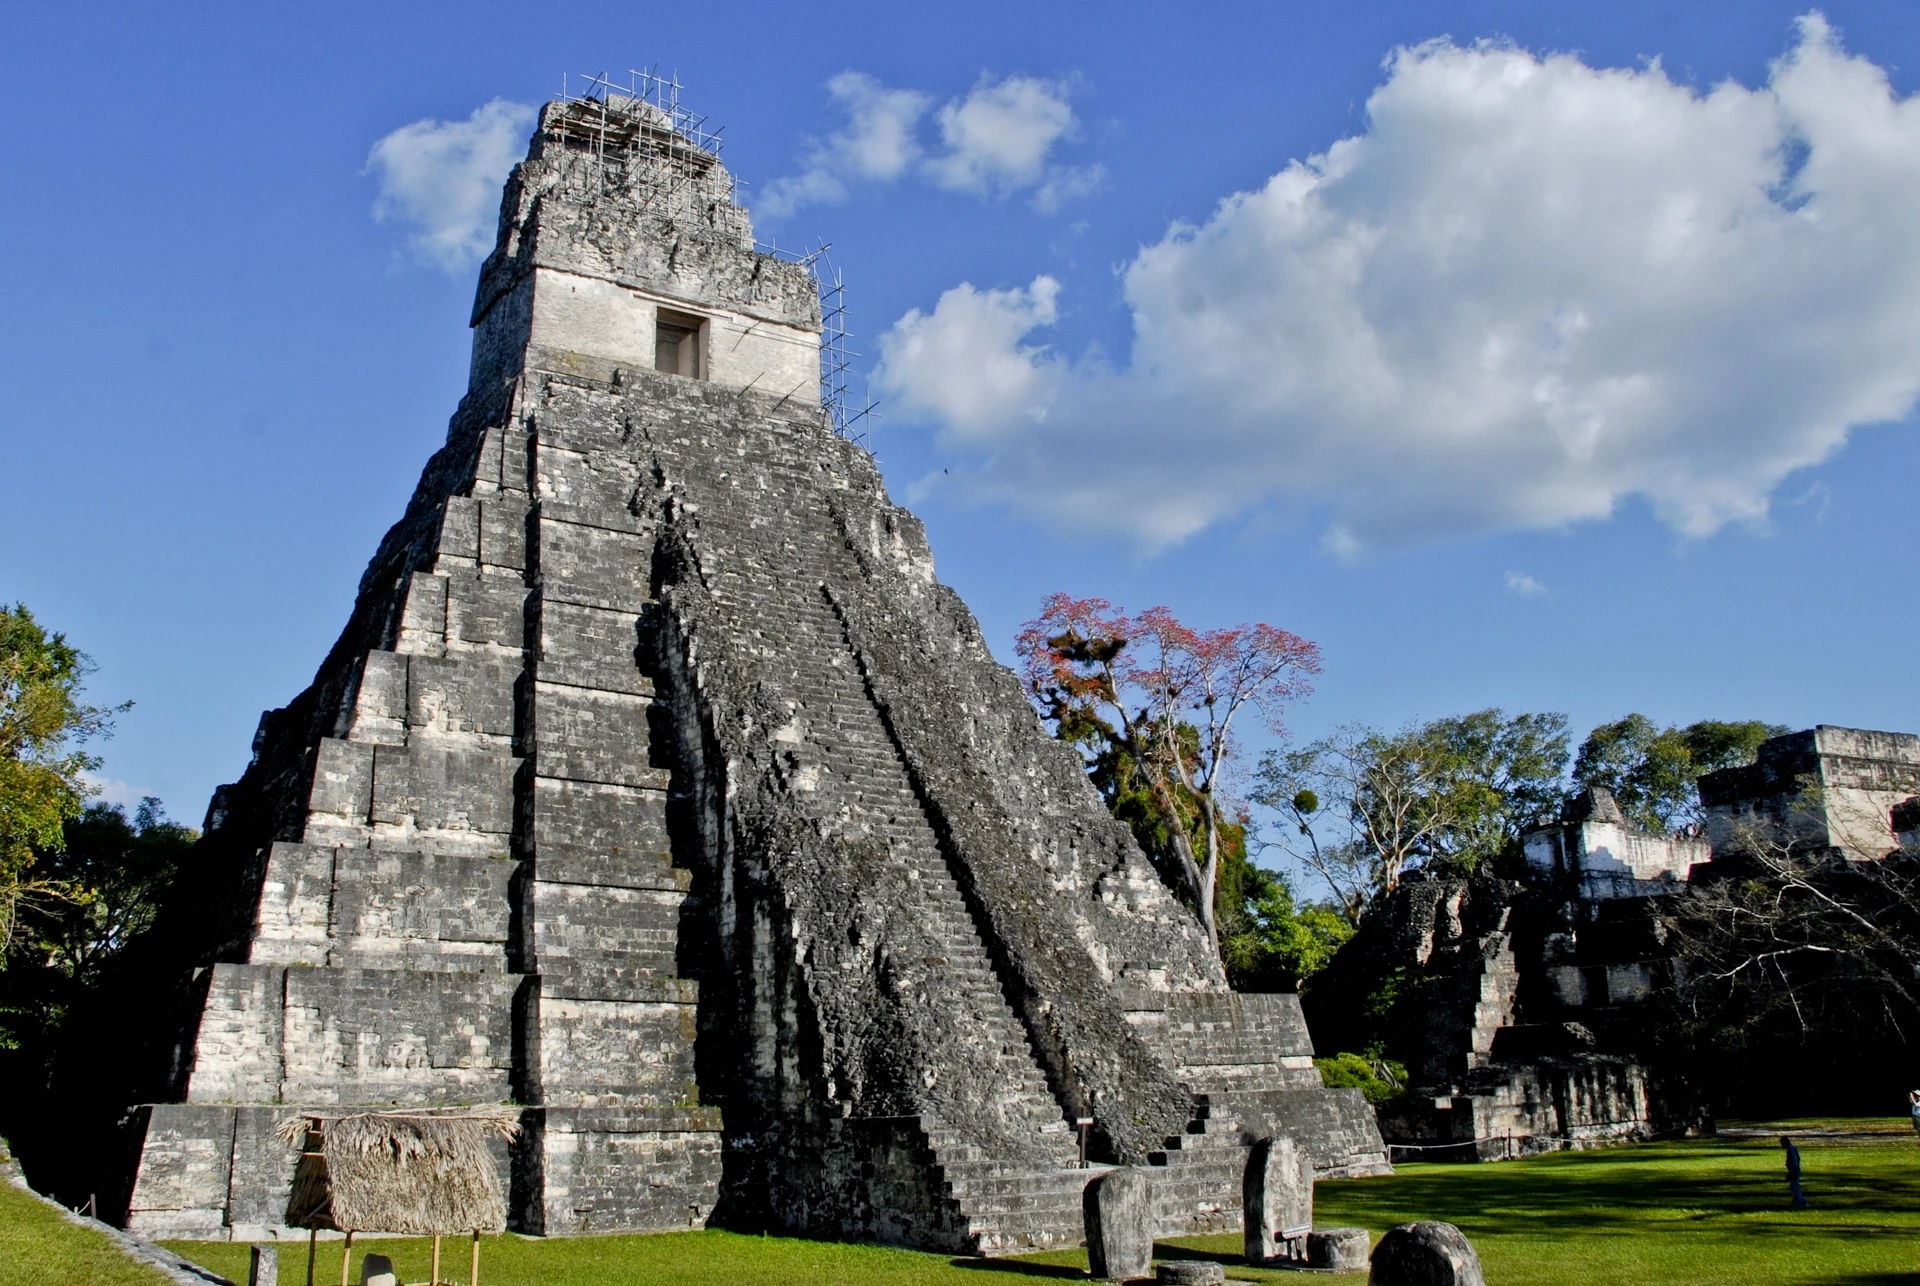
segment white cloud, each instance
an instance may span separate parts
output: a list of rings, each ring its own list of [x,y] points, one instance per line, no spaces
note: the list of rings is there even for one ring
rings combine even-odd
[[[930,313],[910,312],[882,340],[880,379],[901,409],[935,421],[976,493],[1156,545],[1255,507],[1319,514],[1334,554],[1456,532],[1552,527],[1608,516],[1625,497],[1643,496],[1673,528],[1696,537],[1763,514],[1785,475],[1831,456],[1855,426],[1906,416],[1920,390],[1920,100],[1896,98],[1879,66],[1848,54],[1816,14],[1757,90],[1726,82],[1703,94],[1672,82],[1658,66],[1596,70],[1571,56],[1438,42],[1396,52],[1368,105],[1367,130],[1224,201],[1203,225],[1175,225],[1123,272],[1136,338],[1126,366],[1060,355],[1032,337],[1057,315],[1057,286],[1043,278],[1025,291],[949,290]]]
[[[1096,188],[1104,174],[1099,166],[1064,167],[1051,160],[1057,146],[1078,127],[1064,82],[1021,76],[982,80],[966,96],[946,102],[935,115],[941,144],[930,152],[919,131],[935,99],[919,90],[890,88],[870,75],[848,70],[828,81],[829,95],[848,120],[845,127],[807,145],[800,173],[772,180],[754,203],[759,214],[780,218],[807,204],[843,202],[860,185],[887,184],[914,172],[941,188],[986,196],[1005,196],[1032,189],[1035,207],[1047,214]]]
[[[421,258],[452,273],[464,273],[493,247],[501,186],[512,167],[522,156],[536,112],[529,106],[496,99],[477,109],[464,121],[419,120],[380,139],[370,151],[366,170],[375,174],[381,187],[373,211],[376,219],[410,226],[409,248]]]
[[[809,145],[800,174],[771,181],[756,203],[759,212],[775,218],[809,203],[837,203],[848,198],[848,181],[889,182],[895,180],[919,160],[923,150],[915,131],[933,101],[930,95],[912,89],[890,89],[870,75],[849,70],[833,77],[827,84],[830,95],[848,117],[847,127]]]
[[[122,807],[130,811],[138,806],[142,800],[155,794],[152,790],[134,787],[119,779],[101,777],[92,773],[82,773],[81,778],[93,801]]]
[[[1056,320],[1057,281],[1042,275],[1028,289],[981,292],[966,284],[945,293],[931,315],[914,310],[893,326],[886,339],[888,371],[893,378],[943,408],[950,421],[964,429],[1001,424],[1032,406],[1041,395],[1045,374],[1036,351],[1018,346],[1024,334]]]
[[[996,83],[984,79],[964,98],[943,105],[937,117],[945,152],[928,160],[927,172],[939,186],[964,192],[1001,195],[1038,186],[1048,177],[1048,157],[1055,145],[1075,128],[1076,122],[1064,85],[1058,82],[1023,76],[1010,76]]]
[[[1068,202],[1091,194],[1101,188],[1106,176],[1105,166],[1095,164],[1073,167],[1058,166],[1050,167],[1044,180],[1036,190],[1031,203],[1042,214],[1053,214]]]
[[[1508,591],[1520,596],[1527,597],[1543,595],[1548,591],[1545,584],[1528,574],[1510,570],[1504,575]]]

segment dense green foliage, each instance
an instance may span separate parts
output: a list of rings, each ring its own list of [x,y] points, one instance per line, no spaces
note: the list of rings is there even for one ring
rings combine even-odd
[[[1314,1062],[1327,1088],[1359,1088],[1370,1103],[1380,1103],[1404,1093],[1408,1087],[1407,1069],[1403,1064],[1390,1060],[1353,1053],[1343,1053],[1325,1058],[1316,1058]]]
[[[1811,1209],[1789,1210],[1778,1147],[1769,1139],[1692,1141],[1555,1155],[1488,1165],[1403,1164],[1391,1178],[1322,1181],[1315,1187],[1317,1226],[1365,1226],[1376,1238],[1390,1226],[1418,1219],[1445,1219],[1467,1232],[1495,1286],[1560,1286],[1572,1282],[1606,1282],[1616,1286],[1787,1286],[1804,1282],[1911,1282],[1913,1247],[1920,1230],[1920,1148],[1910,1135],[1888,1134],[1885,1142],[1845,1145],[1801,1139]],[[857,1286],[961,1286],[1000,1276],[1085,1280],[1086,1251],[1064,1250],[984,1262],[892,1248],[706,1231],[541,1240],[489,1236],[484,1243],[481,1280],[539,1286],[585,1286],[628,1281],[674,1286],[743,1281],[789,1286],[834,1282]],[[1245,1267],[1237,1233],[1164,1240],[1158,1257],[1215,1259],[1236,1280],[1298,1282],[1300,1273]],[[171,1247],[232,1280],[245,1280],[247,1248],[240,1243],[169,1243]],[[430,1248],[425,1240],[382,1240],[369,1248],[393,1259],[403,1281],[425,1280]],[[282,1247],[281,1281],[304,1281],[304,1246]],[[332,1281],[339,1270],[339,1241],[322,1242],[319,1281]],[[464,1278],[464,1245],[448,1243],[456,1277]],[[357,1281],[362,1250],[356,1247],[351,1277]]]
[[[81,814],[88,792],[83,775],[98,766],[98,760],[79,749],[83,741],[108,731],[114,710],[86,705],[79,696],[91,663],[60,634],[46,632],[23,604],[0,609],[0,947],[4,947],[12,931],[15,911],[24,899],[56,897],[63,891],[59,882],[33,870],[37,853],[60,848],[65,824]]]
[[[1626,816],[1649,832],[1666,833],[1701,824],[1702,817],[1696,780],[1707,772],[1752,763],[1761,742],[1789,731],[1785,727],[1756,721],[1732,722],[1701,720],[1686,726],[1660,727],[1637,712],[1595,728],[1577,750],[1572,777],[1578,788],[1600,786],[1610,790]]]
[[[1258,992],[1295,991],[1302,981],[1322,968],[1353,933],[1352,925],[1333,907],[1297,902],[1291,883],[1281,874],[1246,861],[1243,840],[1237,861],[1224,865],[1217,898],[1222,936],[1222,959],[1235,990]]]
[[[0,979],[0,1082],[8,1096],[30,1095],[43,1088],[67,1018],[100,983],[103,969],[116,953],[152,924],[162,896],[179,874],[198,835],[194,830],[168,821],[158,799],[144,799],[130,818],[120,806],[95,804],[64,825],[61,845],[37,854],[35,872],[58,885],[62,896],[27,900],[20,911]]]

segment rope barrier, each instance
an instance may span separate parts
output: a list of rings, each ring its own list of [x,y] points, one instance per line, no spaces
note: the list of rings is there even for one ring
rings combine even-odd
[[[1426,1145],[1387,1144],[1388,1162],[1394,1162],[1396,1153],[1414,1153],[1456,1151],[1467,1148],[1474,1149],[1474,1155],[1479,1157],[1479,1146],[1484,1143],[1502,1143],[1502,1159],[1511,1159],[1516,1155],[1512,1133],[1503,1135]]]

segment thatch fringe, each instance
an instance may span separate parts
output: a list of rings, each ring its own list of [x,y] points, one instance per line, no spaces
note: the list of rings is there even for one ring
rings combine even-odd
[[[453,1234],[504,1229],[505,1199],[489,1143],[499,1139],[511,1140],[520,1132],[515,1112],[507,1109],[483,1108],[440,1111],[427,1109],[332,1116],[306,1114],[283,1123],[278,1133],[284,1141],[304,1140],[287,1212],[288,1225],[418,1235]]]

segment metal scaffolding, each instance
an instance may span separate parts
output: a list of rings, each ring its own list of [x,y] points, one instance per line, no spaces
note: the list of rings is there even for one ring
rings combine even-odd
[[[773,243],[761,243],[755,248],[804,267],[816,283],[821,307],[820,374],[821,404],[828,412],[835,434],[872,452],[872,425],[879,417],[878,404],[870,399],[861,404],[852,395],[851,361],[864,355],[849,348],[850,332],[846,285],[840,269],[829,259],[830,243],[821,242],[809,252],[788,251]]]
[[[605,72],[576,79],[563,74],[562,110],[549,118],[547,132],[564,145],[592,152],[597,160],[602,192],[615,185],[635,193],[644,209],[657,205],[670,209],[685,189],[699,183],[715,188],[704,196],[732,204],[735,186],[720,163],[723,127],[708,128],[708,118],[683,107],[678,76],[630,69],[624,84]]]

